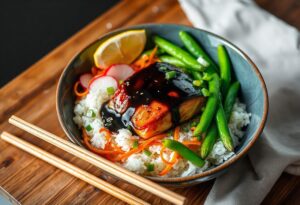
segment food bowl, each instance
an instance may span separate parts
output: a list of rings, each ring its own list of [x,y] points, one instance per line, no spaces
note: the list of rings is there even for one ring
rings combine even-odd
[[[73,112],[75,97],[72,91],[75,82],[81,74],[89,71],[94,64],[93,58],[93,54],[99,45],[108,38],[121,32],[134,29],[145,29],[147,34],[147,39],[156,34],[162,36],[177,44],[183,46],[178,36],[178,32],[183,30],[193,35],[198,42],[200,42],[204,49],[215,62],[218,62],[217,57],[217,46],[222,43],[226,48],[230,57],[234,74],[241,84],[240,97],[247,107],[247,111],[251,113],[251,120],[245,131],[245,135],[242,140],[239,146],[235,148],[236,155],[223,163],[204,172],[190,176],[184,177],[174,177],[170,178],[154,177],[147,177],[152,180],[164,185],[173,186],[188,186],[203,182],[215,178],[224,172],[235,162],[245,155],[254,144],[262,132],[267,118],[268,108],[268,99],[266,86],[262,76],[256,66],[246,54],[230,42],[219,36],[204,30],[194,28],[181,25],[163,24],[146,24],[120,29],[106,34],[88,46],[74,57],[66,67],[63,72],[58,83],[56,104],[58,119],[64,131],[70,140],[82,147],[81,132],[73,121],[74,116]],[[151,41],[147,41],[146,49],[153,47]]]

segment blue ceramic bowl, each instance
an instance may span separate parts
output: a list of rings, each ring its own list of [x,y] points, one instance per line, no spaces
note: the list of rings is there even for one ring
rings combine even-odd
[[[92,56],[97,47],[106,39],[116,34],[126,30],[137,29],[145,29],[148,37],[146,48],[154,47],[150,37],[157,34],[179,45],[183,46],[178,36],[178,32],[182,30],[186,31],[192,35],[198,41],[213,60],[217,63],[217,46],[222,43],[226,48],[230,57],[235,76],[241,84],[241,88],[240,97],[247,106],[247,111],[252,114],[251,121],[246,130],[245,136],[240,144],[235,150],[236,155],[221,165],[214,167],[202,173],[186,177],[169,178],[149,177],[149,178],[164,185],[179,186],[191,185],[212,179],[218,176],[226,170],[231,165],[247,153],[261,134],[267,118],[268,106],[268,99],[266,86],[262,77],[257,67],[245,53],[228,41],[221,37],[209,32],[203,30],[181,25],[161,24],[148,24],[144,25],[139,25],[127,28],[120,29],[109,33],[101,37],[75,56],[67,66],[62,74],[58,85],[57,94],[57,112],[60,123],[63,129],[70,140],[78,145],[83,146],[81,142],[81,134],[79,130],[72,120],[74,115],[73,112],[75,97],[71,90],[79,75],[89,71],[94,64]]]

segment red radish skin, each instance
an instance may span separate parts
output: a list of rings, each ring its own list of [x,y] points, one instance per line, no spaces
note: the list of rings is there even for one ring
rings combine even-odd
[[[104,74],[105,75],[114,77],[117,81],[124,80],[125,80],[129,77],[135,72],[133,68],[126,64],[116,64],[112,65],[108,68],[106,70]]]
[[[92,78],[89,84],[88,88],[90,91],[94,91],[101,90],[103,92],[107,92],[107,88],[109,87],[113,87],[116,91],[118,87],[118,81],[114,78],[110,76],[94,76],[96,77]]]
[[[93,78],[92,74],[88,73],[84,73],[86,74],[82,74],[79,79],[81,86],[86,89],[88,88],[90,80]]]

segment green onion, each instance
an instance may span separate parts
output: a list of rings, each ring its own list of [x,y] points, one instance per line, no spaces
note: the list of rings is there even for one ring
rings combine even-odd
[[[147,149],[143,151],[144,154],[149,157],[150,156],[153,154],[148,150]]]
[[[191,124],[191,127],[193,127],[197,126],[198,123],[195,121],[194,120]]]
[[[96,113],[93,111],[95,110],[89,109],[87,113],[87,116],[90,117],[95,118],[96,117]]]
[[[193,85],[197,87],[201,86],[203,82],[200,80],[194,80],[193,83]]]
[[[160,69],[162,71],[166,71],[167,69],[167,67],[163,66],[161,66]]]
[[[154,164],[150,163],[146,164],[146,165],[148,173],[149,172],[155,171],[154,170]]]
[[[212,77],[210,74],[206,73],[205,72],[202,78],[204,80],[209,81],[213,78]]]
[[[189,128],[186,126],[184,127],[183,128],[184,133],[185,132],[189,132]]]
[[[133,141],[132,147],[134,148],[138,148],[139,142],[138,144],[138,140],[134,140],[136,141]]]
[[[205,88],[202,88],[201,91],[204,96],[207,97],[210,95],[209,90]]]
[[[89,133],[93,128],[92,129],[91,125],[87,125],[85,128]]]
[[[167,80],[169,80],[175,77],[176,76],[176,72],[174,71],[168,71],[170,72],[166,72],[165,76]]]
[[[107,91],[108,95],[113,95],[115,91],[116,90],[112,87],[107,87]]]

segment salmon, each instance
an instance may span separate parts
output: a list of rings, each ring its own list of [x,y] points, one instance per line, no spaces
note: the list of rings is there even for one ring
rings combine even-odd
[[[179,69],[166,63],[155,63],[144,69],[136,73],[123,82],[113,97],[101,110],[101,114],[103,119],[110,119],[108,124],[107,120],[106,120],[105,125],[110,129],[117,130],[123,127],[130,127],[142,138],[147,139],[155,135],[162,133],[175,126],[190,119],[200,112],[205,102],[205,98],[198,89],[193,86],[191,78]],[[166,79],[166,73],[173,71],[174,77],[170,79]]]

